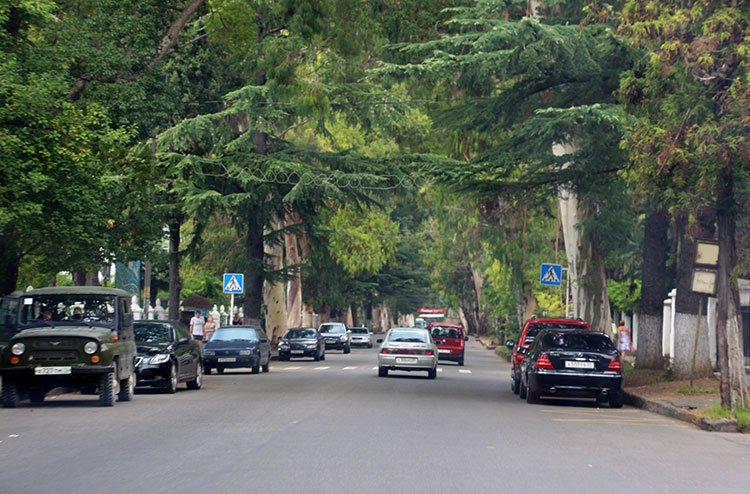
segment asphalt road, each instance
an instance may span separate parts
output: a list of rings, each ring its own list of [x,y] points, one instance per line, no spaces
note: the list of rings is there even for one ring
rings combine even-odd
[[[437,380],[428,380],[425,373],[396,373],[386,379],[377,377],[375,349],[355,349],[348,355],[330,351],[325,362],[302,361],[272,362],[270,375],[236,371],[206,377],[202,391],[187,391],[183,387],[173,396],[142,390],[131,403],[116,403],[113,408],[99,408],[93,396],[63,395],[47,400],[46,404],[0,410],[0,493],[260,493],[477,493],[514,492],[585,493],[750,493],[750,435],[709,433],[677,421],[628,407],[618,410],[596,407],[594,402],[547,401],[530,406],[509,391],[509,365],[470,341],[465,368],[451,363],[441,364]]]

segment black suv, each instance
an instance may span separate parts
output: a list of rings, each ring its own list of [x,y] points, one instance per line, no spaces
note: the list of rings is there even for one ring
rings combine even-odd
[[[86,394],[98,393],[100,406],[112,406],[117,396],[120,401],[132,401],[136,380],[135,369],[136,347],[133,331],[133,316],[130,310],[131,294],[122,290],[100,287],[56,287],[32,290],[19,295],[17,321],[14,334],[0,354],[0,375],[2,379],[2,404],[6,407],[17,407],[21,396],[27,395],[32,403],[41,403],[51,389],[59,387],[75,388]]]
[[[345,323],[332,322],[334,323],[324,323],[319,326],[319,331],[325,342],[326,349],[330,348],[340,350],[347,354],[351,352],[349,336]]]

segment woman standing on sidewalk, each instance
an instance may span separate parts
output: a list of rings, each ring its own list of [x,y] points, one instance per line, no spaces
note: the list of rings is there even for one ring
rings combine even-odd
[[[629,328],[625,324],[624,320],[620,320],[617,330],[618,339],[618,343],[617,348],[621,353],[623,360],[625,359],[627,352],[631,351],[631,334]]]
[[[218,327],[217,323],[214,321],[213,316],[209,314],[206,316],[206,320],[204,326],[204,342],[210,341],[212,335]]]

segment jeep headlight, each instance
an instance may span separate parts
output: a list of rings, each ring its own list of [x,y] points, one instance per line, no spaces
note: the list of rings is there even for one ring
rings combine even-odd
[[[24,353],[26,348],[25,344],[20,342],[14,344],[11,348],[11,353],[14,355],[18,356]]]
[[[152,357],[151,356],[150,363],[153,364],[160,364],[165,362],[169,360],[170,356],[169,354],[159,354]]]
[[[98,348],[98,346],[97,342],[93,341],[89,341],[84,345],[83,349],[85,354],[91,355],[97,352]]]

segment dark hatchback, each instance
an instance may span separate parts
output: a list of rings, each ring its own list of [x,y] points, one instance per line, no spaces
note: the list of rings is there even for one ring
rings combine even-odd
[[[311,357],[316,361],[325,360],[325,343],[319,332],[314,328],[290,328],[285,332],[280,341],[278,346],[279,360],[284,361],[288,360],[293,357]]]
[[[324,323],[319,326],[319,331],[324,339],[326,348],[329,349],[341,350],[346,354],[350,353],[351,349],[348,330],[345,324],[341,323]]]
[[[269,365],[271,357],[271,348],[268,338],[262,330],[251,326],[229,326],[216,330],[209,341],[204,344],[203,351],[205,373],[210,374],[214,368],[219,373],[223,373],[225,368],[251,368],[253,374],[258,374],[261,369],[265,372],[269,372]]]
[[[166,321],[144,321],[134,323],[135,338],[138,352],[136,362],[137,386],[159,387],[168,393],[175,393],[179,383],[185,382],[188,389],[200,389],[202,385],[203,362],[198,342],[190,338],[187,330],[180,322]]]
[[[521,367],[520,397],[531,403],[537,402],[541,395],[580,397],[595,397],[600,404],[608,401],[611,408],[621,408],[623,404],[622,381],[622,366],[619,353],[609,338],[604,333],[576,330],[545,330],[540,332],[524,358]]]

